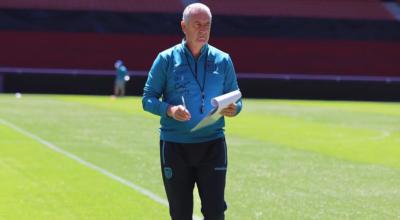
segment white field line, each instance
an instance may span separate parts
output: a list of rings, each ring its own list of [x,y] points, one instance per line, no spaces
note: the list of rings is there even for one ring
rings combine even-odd
[[[168,202],[162,198],[150,191],[118,176],[102,168],[84,160],[73,154],[35,135],[5,120],[0,118],[0,123],[9,127],[35,140],[49,148],[80,163],[107,176],[114,180],[123,184],[139,192],[153,200],[163,205],[168,207]],[[201,220],[201,218],[193,214],[193,220]]]

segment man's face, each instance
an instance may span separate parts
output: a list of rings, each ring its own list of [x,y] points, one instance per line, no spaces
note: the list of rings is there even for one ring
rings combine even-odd
[[[184,32],[186,37],[186,41],[191,45],[196,47],[200,47],[200,48],[208,42],[210,34],[211,23],[211,19],[208,14],[208,13],[202,10],[194,9],[189,19],[189,20],[188,24],[183,21],[182,20],[181,25],[183,32]]]

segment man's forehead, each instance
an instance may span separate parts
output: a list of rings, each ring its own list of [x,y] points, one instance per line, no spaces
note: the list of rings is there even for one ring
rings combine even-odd
[[[193,21],[210,21],[211,19],[208,13],[208,12],[203,9],[199,8],[196,8],[192,9],[192,10],[190,14],[190,20]]]

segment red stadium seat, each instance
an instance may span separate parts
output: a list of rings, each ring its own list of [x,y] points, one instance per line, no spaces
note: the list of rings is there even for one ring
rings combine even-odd
[[[179,12],[183,10],[182,4],[180,0],[168,0],[167,4],[165,0],[150,0],[152,1],[144,0],[112,0],[114,1],[106,0],[62,0],[58,1],[50,0],[32,0],[24,1],[6,0],[2,0],[0,3],[0,8],[16,8],[52,10],[88,10],[111,11],[139,12]]]
[[[267,0],[249,0],[245,1],[241,0],[204,0],[202,2],[210,6],[214,14],[266,16],[279,16],[302,17],[327,18],[367,19],[384,19],[389,20],[394,19],[392,15],[385,10],[380,0]],[[182,0],[132,0],[113,0],[115,1],[103,0],[92,1],[86,0],[66,0],[62,1],[46,0],[14,1],[16,0],[2,0],[0,3],[0,8],[15,8],[38,9],[76,10],[124,11],[127,12],[172,12],[181,13],[184,7]]]
[[[277,0],[273,1],[261,0],[249,0],[245,1],[239,0],[204,0],[203,2],[212,8],[213,12],[219,14],[253,15],[256,16],[279,16],[302,17],[325,18],[335,18],[358,19],[381,19],[390,20],[394,19],[392,15],[385,10],[380,0]]]

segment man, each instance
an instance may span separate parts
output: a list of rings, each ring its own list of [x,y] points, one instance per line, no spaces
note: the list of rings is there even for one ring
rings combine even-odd
[[[114,66],[116,70],[116,75],[114,89],[114,96],[124,96],[125,94],[125,85],[129,78],[127,68],[124,66],[122,61],[121,60],[117,60],[114,65]]]
[[[224,194],[227,164],[227,152],[224,134],[224,118],[222,117],[215,123],[204,128],[191,132],[191,130],[212,108],[210,100],[215,97],[238,89],[237,79],[232,62],[229,55],[208,44],[212,17],[210,10],[206,5],[199,3],[194,3],[185,8],[181,25],[185,38],[182,43],[160,53],[155,60],[149,74],[144,90],[142,103],[145,110],[157,115],[161,116],[160,143],[160,156],[164,185],[170,207],[170,214],[173,220],[187,220],[192,219],[193,207],[193,191],[195,182],[198,188],[202,206],[201,210],[206,220],[224,220],[224,212],[227,208],[224,198]],[[221,112],[222,116],[233,117],[240,112],[242,104],[240,100],[230,105]],[[162,96],[162,101],[158,100]]]

